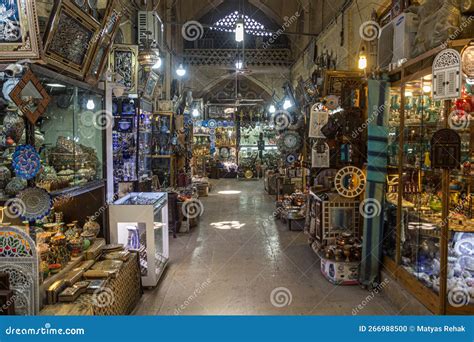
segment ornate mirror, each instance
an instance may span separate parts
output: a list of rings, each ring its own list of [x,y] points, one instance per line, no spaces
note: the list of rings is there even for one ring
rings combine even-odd
[[[32,124],[35,124],[38,119],[45,111],[50,101],[50,97],[41,83],[31,70],[28,70],[23,76],[19,83],[15,87],[10,94],[12,100]]]

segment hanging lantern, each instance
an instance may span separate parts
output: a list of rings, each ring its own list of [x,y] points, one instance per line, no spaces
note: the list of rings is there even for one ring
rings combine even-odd
[[[146,37],[141,40],[143,47],[139,50],[138,57],[138,61],[139,65],[143,67],[145,71],[149,71],[156,66],[161,65],[161,59],[159,54],[159,50],[156,48],[155,41],[149,38],[151,34],[150,30],[145,32]]]

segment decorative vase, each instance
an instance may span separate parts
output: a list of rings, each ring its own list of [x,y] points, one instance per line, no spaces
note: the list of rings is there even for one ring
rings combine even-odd
[[[96,222],[94,216],[88,216],[88,221],[84,224],[83,229],[83,231],[94,235],[96,238],[99,233],[101,228],[99,223]]]
[[[8,183],[11,179],[11,171],[5,166],[0,166],[0,189],[4,189]]]
[[[18,114],[18,109],[13,106],[9,106],[6,111],[6,114],[3,121],[3,131],[6,136],[12,138],[15,143],[19,143],[21,138],[24,131],[25,126],[23,118]]]

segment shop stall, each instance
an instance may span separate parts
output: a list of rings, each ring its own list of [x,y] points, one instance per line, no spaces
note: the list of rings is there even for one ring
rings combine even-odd
[[[384,267],[413,295],[431,311],[438,314],[472,314],[474,293],[472,285],[472,254],[469,249],[473,238],[471,231],[472,212],[471,165],[472,156],[471,87],[465,78],[461,80],[461,59],[459,52],[467,48],[468,41],[453,41],[449,43],[450,49],[438,48],[408,62],[391,74],[389,125],[389,136],[387,188],[385,212],[386,216],[384,243]],[[443,75],[450,77],[447,82],[452,84],[451,94],[445,95]],[[440,75],[436,68],[441,57],[443,66],[451,66]],[[462,63],[473,63],[468,59]]]

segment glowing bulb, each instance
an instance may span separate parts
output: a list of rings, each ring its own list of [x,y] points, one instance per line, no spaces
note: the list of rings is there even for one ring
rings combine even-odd
[[[272,114],[276,112],[276,109],[274,105],[272,105],[274,104],[270,105],[268,110],[270,114],[271,113]]]
[[[235,34],[235,38],[236,42],[242,42],[244,39],[244,24],[243,20],[238,20],[236,23]]]
[[[290,100],[289,99],[285,99],[284,103],[283,104],[283,109],[286,110],[292,107],[292,104]]]
[[[162,64],[162,61],[160,57],[158,57],[157,62],[153,65],[152,69],[160,69]]]
[[[93,110],[95,108],[95,104],[93,100],[91,99],[89,99],[86,105],[86,108],[89,110]]]
[[[361,55],[359,56],[358,67],[359,69],[363,70],[367,68],[367,59],[365,55]]]
[[[199,117],[200,115],[199,111],[197,110],[199,109],[194,108],[192,112],[192,116],[195,117]]]
[[[182,64],[181,63],[176,71],[176,73],[179,77],[183,77],[186,73],[186,70],[184,68]]]
[[[431,86],[429,85],[424,85],[423,88],[423,92],[426,93],[430,93],[431,91]]]
[[[242,61],[238,60],[237,62],[236,60],[235,66],[237,70],[238,70],[242,69],[243,65]]]
[[[405,97],[412,97],[413,95],[414,94],[410,91],[405,91]]]

